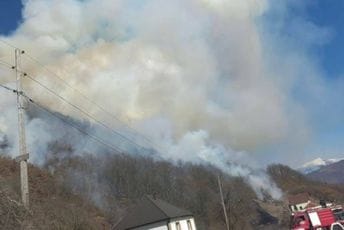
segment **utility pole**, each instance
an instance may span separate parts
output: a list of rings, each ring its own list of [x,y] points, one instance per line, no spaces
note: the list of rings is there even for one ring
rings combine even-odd
[[[25,52],[16,48],[15,51],[15,65],[14,67],[16,75],[17,100],[18,114],[18,124],[19,146],[19,155],[16,159],[20,164],[20,171],[21,191],[22,201],[25,208],[29,209],[29,196],[28,175],[28,170],[27,161],[29,158],[29,154],[27,153],[26,142],[24,114],[25,110],[24,105],[24,100],[22,88],[22,80],[24,73],[20,70],[21,60],[21,55]]]
[[[227,230],[229,230],[230,229],[229,224],[226,208],[223,195],[222,187],[221,178],[220,180],[220,175],[218,175],[218,184],[221,198],[221,202],[223,209],[225,219]]]

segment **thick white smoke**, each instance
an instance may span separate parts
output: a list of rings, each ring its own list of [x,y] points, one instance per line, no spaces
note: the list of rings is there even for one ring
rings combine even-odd
[[[247,153],[243,152],[237,152],[227,148],[225,148],[221,145],[214,143],[210,143],[209,136],[204,130],[194,132],[190,132],[186,134],[180,139],[178,143],[172,143],[166,148],[168,149],[166,159],[171,159],[173,160],[182,159],[186,161],[195,162],[201,164],[210,164],[233,176],[238,176],[243,178],[252,186],[259,198],[263,198],[263,193],[265,192],[272,196],[272,198],[277,199],[281,198],[282,192],[270,179],[262,170],[254,169],[257,167]]]
[[[163,158],[213,164],[232,175],[243,176],[259,194],[265,189],[276,199],[281,193],[263,172],[250,169],[256,166],[248,153],[268,145],[295,140],[302,142],[308,138],[308,129],[304,113],[290,97],[286,82],[277,76],[265,54],[263,38],[259,20],[269,8],[269,1],[241,0],[147,0],[143,1],[125,0],[25,0],[23,13],[24,21],[11,36],[1,38],[23,49],[32,56],[36,57],[49,69],[125,122],[149,137],[157,144]],[[71,101],[114,128],[121,128],[120,124],[90,103],[72,89],[67,87],[27,56],[22,55],[22,65],[24,70]],[[34,118],[27,126],[32,158],[36,162],[41,162],[47,143],[57,138],[43,121]],[[87,118],[27,78],[24,84],[26,93],[49,108],[80,119]],[[9,117],[10,100],[1,100],[0,129],[2,133],[12,132],[16,121],[13,116]],[[3,61],[14,62],[8,48],[0,45],[0,57]],[[13,74],[6,73],[0,83],[7,84],[13,81]],[[12,144],[16,136],[8,133]]]

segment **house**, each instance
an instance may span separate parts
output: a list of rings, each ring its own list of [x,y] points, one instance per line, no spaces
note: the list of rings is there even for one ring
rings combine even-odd
[[[309,207],[312,205],[311,200],[309,194],[305,193],[300,193],[300,194],[289,196],[288,201],[289,199],[289,207],[292,212],[303,211],[308,207]]]
[[[118,224],[113,227],[114,230],[196,230],[195,222],[193,216],[190,212],[176,207],[166,202],[159,199],[154,198],[150,196],[145,196]]]

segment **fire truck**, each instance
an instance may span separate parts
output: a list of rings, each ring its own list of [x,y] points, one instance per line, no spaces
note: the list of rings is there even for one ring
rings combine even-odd
[[[291,229],[294,230],[344,230],[344,212],[342,206],[337,206],[335,207],[319,207],[306,209],[306,211],[294,212],[291,217]]]
[[[335,206],[331,208],[332,211],[337,221],[341,223],[343,226],[344,224],[344,210],[343,206]]]

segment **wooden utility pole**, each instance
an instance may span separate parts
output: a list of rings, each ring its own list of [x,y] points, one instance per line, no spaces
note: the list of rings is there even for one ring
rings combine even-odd
[[[229,224],[226,208],[223,195],[222,187],[221,178],[220,180],[220,175],[218,175],[218,184],[221,198],[221,202],[223,209],[225,219],[227,230],[229,230],[230,229]]]
[[[21,59],[21,55],[24,51],[15,48],[15,64],[14,68],[16,73],[16,80],[17,96],[18,118],[18,126],[19,148],[19,156],[16,158],[19,163],[20,161],[20,171],[21,189],[21,193],[23,205],[27,208],[29,208],[29,196],[28,175],[28,169],[27,162],[29,155],[27,152],[26,143],[24,114],[25,110],[24,105],[24,100],[22,88],[22,78],[24,73],[20,71]]]

